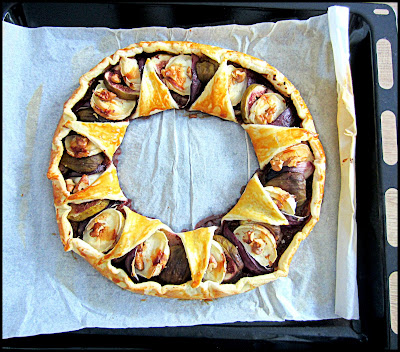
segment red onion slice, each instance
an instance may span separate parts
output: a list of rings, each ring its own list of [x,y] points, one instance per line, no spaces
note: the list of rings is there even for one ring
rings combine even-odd
[[[289,223],[289,225],[299,225],[303,223],[308,217],[309,216],[298,216],[290,214],[288,214],[282,211],[283,215],[285,216]]]
[[[310,161],[307,161],[303,162],[298,162],[296,166],[297,167],[283,167],[282,170],[284,172],[295,172],[303,174],[304,178],[306,179],[310,177],[313,173],[315,168],[313,163]]]
[[[199,60],[199,56],[193,54],[191,55],[192,59],[192,64],[191,68],[192,72],[192,80],[190,92],[190,99],[188,103],[189,105],[193,104],[200,94],[201,90],[202,84],[198,77],[196,68],[196,64]]]

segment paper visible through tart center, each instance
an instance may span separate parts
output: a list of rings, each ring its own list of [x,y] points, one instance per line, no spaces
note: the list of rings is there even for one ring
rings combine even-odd
[[[142,215],[159,219],[174,231],[192,230],[199,221],[211,215],[226,213],[235,205],[240,196],[240,189],[246,185],[259,165],[251,142],[243,128],[238,124],[215,117],[199,118],[188,118],[188,113],[184,111],[170,110],[152,116],[146,119],[136,119],[131,121],[121,145],[122,150],[117,168],[120,185],[126,197],[132,199],[132,208]]]

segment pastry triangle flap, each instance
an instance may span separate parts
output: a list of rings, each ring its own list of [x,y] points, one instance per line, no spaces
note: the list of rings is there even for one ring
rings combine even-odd
[[[274,156],[289,147],[307,140],[313,139],[318,137],[318,135],[305,129],[292,127],[284,127],[265,125],[247,124],[249,125],[242,125],[250,137],[261,169],[263,169],[271,160]]]
[[[102,261],[110,260],[112,259],[121,257],[154,234],[157,230],[162,229],[168,231],[172,231],[158,219],[151,219],[139,214],[124,206],[123,209],[126,215],[125,223],[123,231],[119,240],[115,247],[103,257]]]
[[[211,80],[207,84],[203,92],[192,105],[189,110],[192,111],[199,111],[225,119],[236,122],[236,118],[228,92],[229,82],[229,76],[227,72],[227,61],[223,61]]]
[[[142,78],[140,94],[137,108],[133,116],[133,118],[141,116],[147,116],[166,110],[180,108],[173,98],[166,85],[161,81],[156,72],[153,62],[149,58],[144,66]]]
[[[87,187],[78,192],[72,194],[68,197],[67,201],[80,201],[81,202],[99,199],[121,200],[123,201],[127,200],[122,191],[120,187],[116,168],[112,163],[94,182]]]
[[[256,222],[261,222],[273,225],[288,225],[288,221],[278,208],[267,191],[265,191],[259,179],[257,174],[255,174],[248,183],[245,190],[237,203],[222,219],[222,221],[239,220],[250,220]]]
[[[181,239],[186,252],[192,277],[192,281],[191,286],[194,288],[200,285],[202,279],[208,267],[211,250],[212,239],[215,231],[216,227],[204,227],[193,230],[177,234]]]
[[[115,152],[121,144],[127,128],[129,124],[128,122],[100,123],[73,121],[69,120],[65,125],[65,126],[86,137],[98,146],[106,154],[108,158],[112,159]]]

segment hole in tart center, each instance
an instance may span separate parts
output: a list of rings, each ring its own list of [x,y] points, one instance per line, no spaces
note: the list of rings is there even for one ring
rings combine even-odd
[[[198,118],[189,118],[189,112],[170,110],[149,117],[132,120],[121,145],[122,152],[117,167],[120,185],[126,197],[132,200],[132,209],[145,216],[159,219],[174,231],[193,230],[198,222],[212,215],[224,214],[234,206],[239,198],[241,189],[249,180],[258,167],[257,159],[251,141],[242,127],[238,124],[210,116],[199,118],[206,115],[198,113]]]

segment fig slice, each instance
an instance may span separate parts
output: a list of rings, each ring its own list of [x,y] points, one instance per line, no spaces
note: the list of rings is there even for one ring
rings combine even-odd
[[[302,173],[294,172],[284,172],[266,182],[266,186],[271,186],[278,187],[291,194],[295,196],[296,202],[297,207],[301,206],[307,199],[306,190],[306,181],[304,176]]]
[[[202,60],[202,59],[198,61],[197,61],[195,65],[195,67],[197,74],[199,80],[204,84],[208,83],[214,75],[217,70],[219,66],[219,64],[215,61],[211,59]]]
[[[170,255],[167,263],[165,268],[160,272],[159,278],[164,282],[168,284],[180,285],[190,280],[190,269],[188,261],[186,257],[186,253],[184,248],[182,244],[178,244],[170,247]]]
[[[251,84],[251,85],[247,87],[242,97],[241,102],[241,109],[242,119],[243,119],[245,123],[252,123],[248,120],[250,109],[257,99],[267,92],[268,88],[262,85],[258,84]]]
[[[90,173],[96,170],[99,165],[103,163],[104,159],[103,152],[92,156],[80,158],[76,158],[69,155],[65,151],[60,161],[61,165],[79,173]]]
[[[104,84],[107,89],[112,92],[116,94],[119,98],[127,100],[136,100],[138,97],[140,92],[132,89],[124,84],[123,83],[124,81],[120,71],[112,70],[108,70],[104,75]]]
[[[271,125],[285,127],[293,127],[296,122],[295,110],[294,107],[288,106],[271,124]]]
[[[130,116],[136,104],[136,100],[128,100],[119,98],[117,94],[107,89],[104,83],[105,80],[100,80],[93,93],[90,100],[90,104],[94,111],[99,115],[109,120],[115,121],[119,121],[124,119]]]
[[[83,203],[75,204],[74,203],[70,204],[71,208],[72,208],[70,212],[67,217],[70,220],[79,222],[85,220],[94,215],[105,209],[109,205],[109,200],[103,199],[105,200],[96,200]]]
[[[89,103],[89,107],[81,109],[77,111],[78,121],[87,122],[109,122],[111,121],[97,114],[96,113],[90,106],[90,101]]]

